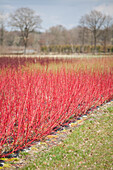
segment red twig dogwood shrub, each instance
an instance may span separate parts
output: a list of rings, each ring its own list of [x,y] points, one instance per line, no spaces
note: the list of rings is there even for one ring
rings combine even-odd
[[[2,69],[0,75],[0,156],[2,157],[30,145],[34,140],[40,140],[47,135],[54,131],[54,128],[61,125],[73,115],[77,118],[78,117],[88,112],[89,109],[94,108],[106,101],[112,99],[113,95],[113,72],[109,71],[98,72],[100,71],[93,72],[85,70],[74,71],[74,70],[67,71],[64,69],[60,70],[55,73],[51,71],[36,71],[32,72],[22,71],[20,68],[17,72],[15,69],[10,69],[6,70]]]

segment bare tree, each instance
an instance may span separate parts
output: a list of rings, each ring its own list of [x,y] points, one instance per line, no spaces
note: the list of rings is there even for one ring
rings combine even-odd
[[[0,12],[0,45],[3,46],[4,39],[5,25],[6,16],[2,13],[4,12]]]
[[[26,49],[28,45],[28,41],[30,33],[34,32],[36,28],[40,28],[42,20],[41,20],[40,16],[38,16],[36,15],[34,10],[27,8],[20,8],[18,9],[14,12],[14,13],[10,15],[11,20],[10,21],[10,25],[18,30],[20,30],[22,39],[24,44],[24,53],[26,53]]]
[[[79,37],[81,39],[82,47],[82,51],[84,51],[85,37],[85,30],[86,32],[85,21],[84,17],[85,16],[81,17],[79,24],[80,24]]]
[[[78,45],[79,43],[79,29],[81,28],[77,27],[75,27],[69,30],[67,30],[67,33],[66,42],[71,45]]]
[[[101,30],[101,34],[100,38],[104,47],[104,52],[106,52],[106,48],[107,42],[111,40],[111,34],[112,30],[111,32],[111,27],[113,23],[113,18],[112,17],[108,15],[109,16],[106,16],[104,24],[104,27],[102,31]]]
[[[87,13],[84,17],[84,23],[87,28],[91,30],[90,31],[93,33],[94,43],[94,52],[96,52],[96,47],[97,39],[100,34],[100,30],[101,30],[104,24],[106,17],[105,15],[98,11],[94,10],[92,11],[88,14]]]
[[[57,26],[50,27],[48,31],[47,29],[46,35],[48,32],[49,38],[48,36],[49,40],[50,38],[51,44],[55,45],[59,45],[64,44],[65,34],[66,28],[65,27],[61,25],[57,25]]]
[[[112,23],[111,30],[111,43],[113,46],[113,25]]]
[[[82,52],[84,52],[84,45],[89,43],[90,39],[90,34],[89,30],[86,26],[85,22],[85,18],[86,17],[82,16],[79,22],[79,26],[80,24],[79,29],[79,39],[81,43],[82,46],[81,51]]]

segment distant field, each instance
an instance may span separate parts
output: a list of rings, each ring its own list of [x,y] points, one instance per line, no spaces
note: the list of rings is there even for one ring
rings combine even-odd
[[[108,54],[102,55],[104,54],[94,54],[96,55],[90,54],[73,54],[67,55],[55,54],[57,55],[52,54],[46,55],[39,54],[35,54],[31,55],[33,54],[22,55],[18,54],[16,55],[12,54],[14,55],[9,54],[11,55],[8,54],[6,55],[0,55],[0,57],[37,57],[46,58],[44,57],[49,58],[79,58],[88,57],[86,58],[92,57],[96,58],[97,57],[113,57],[113,55]]]

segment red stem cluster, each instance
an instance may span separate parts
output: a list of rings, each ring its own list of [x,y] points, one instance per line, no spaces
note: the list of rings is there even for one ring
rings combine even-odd
[[[2,69],[0,76],[0,157],[6,156],[6,155],[30,145],[34,140],[40,140],[47,135],[54,131],[54,128],[61,125],[73,115],[77,118],[82,115],[86,114],[90,108],[94,108],[109,100],[113,99],[113,74],[111,71],[97,72],[92,72],[85,70],[80,71],[68,70],[63,69],[54,73],[50,71],[49,72],[45,71],[23,72],[21,70],[15,71],[15,69],[10,69],[6,70]]]

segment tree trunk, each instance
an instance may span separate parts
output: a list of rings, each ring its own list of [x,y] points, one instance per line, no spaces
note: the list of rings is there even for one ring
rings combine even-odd
[[[94,35],[94,55],[96,52],[96,43],[97,39],[96,35],[96,31],[95,29],[93,33]]]
[[[27,47],[28,43],[28,36],[27,36],[25,37],[24,38],[24,54],[26,54]]]
[[[4,29],[2,24],[1,30],[0,43],[1,46],[3,46],[4,36]]]
[[[106,39],[105,37],[104,44],[104,53],[106,53]]]
[[[25,44],[24,49],[24,54],[26,54],[26,48],[27,48]]]
[[[26,54],[26,51],[28,43],[28,38],[29,34],[28,29],[29,28],[25,27],[24,34],[24,54]]]
[[[25,39],[24,44],[24,54],[26,54],[27,44],[27,39]]]
[[[84,52],[84,48],[85,36],[84,38],[85,34],[85,29],[83,27],[82,36],[82,47],[81,52]]]

